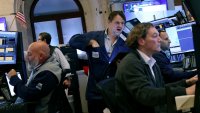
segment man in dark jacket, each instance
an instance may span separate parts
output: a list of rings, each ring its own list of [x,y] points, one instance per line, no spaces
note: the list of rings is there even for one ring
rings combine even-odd
[[[88,33],[75,35],[70,39],[69,43],[72,48],[80,49],[81,50],[86,51],[87,55],[88,55],[89,67],[89,75],[87,87],[86,92],[86,97],[88,104],[88,109],[89,113],[102,113],[104,108],[106,107],[106,106],[100,93],[97,89],[96,84],[97,83],[101,81],[114,76],[115,75],[106,76],[105,74],[105,70],[106,72],[109,65],[115,58],[119,53],[126,52],[129,50],[124,41],[125,36],[122,36],[122,31],[124,27],[125,20],[125,15],[120,11],[114,11],[113,13],[112,11],[108,18],[108,27],[106,30],[102,31],[93,31]]]
[[[169,83],[177,81],[182,79],[186,79],[196,75],[197,73],[197,71],[185,72],[177,71],[173,70],[172,65],[170,63],[170,55],[169,58],[167,53],[166,55],[166,51],[168,51],[170,46],[171,41],[170,40],[168,34],[167,35],[166,31],[162,30],[163,31],[159,31],[160,39],[161,37],[161,51],[154,54],[153,56],[155,59],[161,70],[161,72],[164,78],[165,83]]]
[[[117,70],[116,75],[116,97],[118,104],[118,108],[119,113],[165,113],[166,111],[164,105],[166,104],[167,98],[166,100],[167,95],[164,82],[159,68],[155,60],[152,56],[156,52],[160,51],[160,40],[159,34],[155,27],[150,23],[142,23],[135,26],[134,28],[130,33],[126,41],[127,41],[128,46],[133,50],[125,56],[120,63]],[[178,83],[168,84],[171,89],[173,100],[175,96],[184,95],[189,95],[195,93],[195,82],[199,79],[196,77],[190,79],[177,82]]]
[[[48,113],[49,108],[48,108],[51,97],[53,92],[56,88],[60,82],[61,78],[61,71],[62,71],[57,62],[51,57],[50,56],[50,50],[47,44],[43,42],[33,42],[29,47],[27,51],[27,59],[30,69],[32,69],[32,72],[26,84],[24,84],[22,80],[19,79],[15,70],[13,69],[9,72],[7,76],[10,78],[10,84],[14,86],[14,91],[18,97],[16,101],[17,103],[24,102],[37,102],[35,110],[35,113]],[[54,107],[56,106],[55,104]]]

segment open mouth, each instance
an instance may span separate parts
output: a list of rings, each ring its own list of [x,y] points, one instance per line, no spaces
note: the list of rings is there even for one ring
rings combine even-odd
[[[117,31],[121,31],[120,27],[118,30],[117,28]]]

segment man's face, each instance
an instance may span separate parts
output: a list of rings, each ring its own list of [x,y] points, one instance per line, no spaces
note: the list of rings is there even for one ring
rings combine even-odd
[[[41,36],[39,36],[37,41],[43,41]]]
[[[155,53],[155,52],[159,52],[161,50],[160,45],[160,40],[162,39],[160,39],[158,31],[155,29],[157,28],[151,27],[148,31],[145,39],[141,39],[143,40],[143,45],[142,45],[144,49],[148,55],[151,55]]]
[[[46,42],[46,39],[44,39],[40,36],[39,36],[37,41],[41,41]]]
[[[171,42],[167,33],[165,32],[160,32],[161,44],[161,48],[163,51],[168,50],[169,50],[170,44]]]
[[[109,33],[112,33],[112,35],[117,36],[119,36],[121,33],[124,27],[124,21],[122,17],[118,15],[116,15],[113,19],[113,20],[109,22],[108,29],[109,27]]]
[[[34,51],[30,46],[27,51],[27,55],[26,58],[28,62],[28,68],[30,71],[36,67],[39,63],[39,57],[36,51]]]

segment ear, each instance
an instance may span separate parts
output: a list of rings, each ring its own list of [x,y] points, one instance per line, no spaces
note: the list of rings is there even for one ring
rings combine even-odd
[[[39,60],[42,60],[44,57],[44,55],[45,54],[41,53],[39,55]]]
[[[139,38],[138,41],[139,46],[140,45],[144,45],[145,44],[145,40],[143,38]]]

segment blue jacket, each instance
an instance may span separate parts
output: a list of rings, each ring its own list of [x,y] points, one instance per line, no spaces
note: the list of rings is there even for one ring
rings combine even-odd
[[[177,81],[182,79],[186,79],[191,77],[197,74],[197,71],[190,72],[186,72],[174,71],[171,64],[170,65],[170,61],[167,57],[165,53],[161,51],[162,52],[159,52],[153,55],[153,56],[155,59],[161,70],[161,72],[164,78],[165,83],[169,83]]]
[[[128,52],[129,50],[129,49],[125,44],[124,40],[121,38],[120,37],[117,41],[110,57],[108,55],[105,47],[105,43],[104,40],[107,35],[106,36],[105,31],[93,31],[91,32],[80,35],[80,34],[75,35],[70,39],[69,43],[71,47],[85,51],[87,53],[89,64],[89,75],[87,87],[86,92],[86,99],[100,99],[102,98],[98,92],[97,88],[96,87],[96,83],[97,83],[109,77],[104,74],[106,70],[109,65],[115,58],[118,54],[119,53],[124,52]],[[97,41],[100,46],[101,47],[93,48],[90,46],[88,46],[89,42],[92,38],[93,39]],[[114,76],[113,74],[112,76]]]

